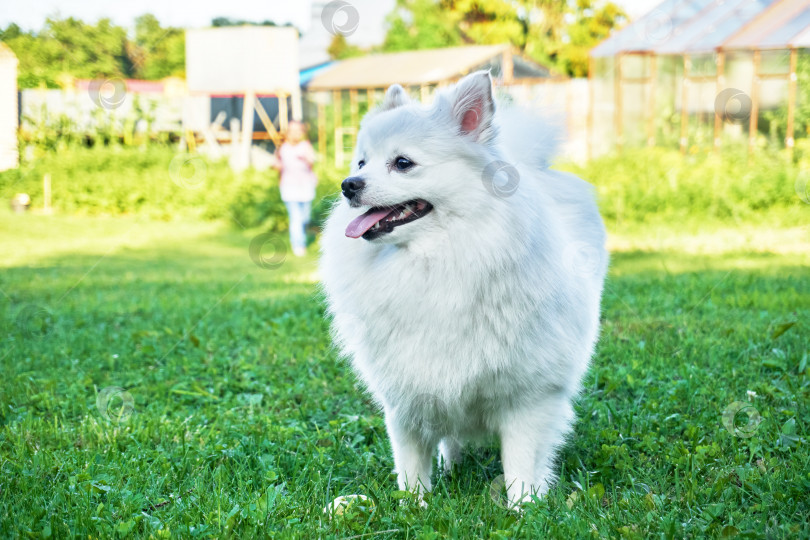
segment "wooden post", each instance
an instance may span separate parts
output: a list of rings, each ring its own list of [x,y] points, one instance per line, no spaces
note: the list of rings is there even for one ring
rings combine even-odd
[[[648,76],[649,84],[649,91],[647,117],[647,144],[651,147],[655,145],[655,87],[657,76],[657,58],[654,53],[649,55],[650,69]]]
[[[189,152],[194,153],[197,147],[195,135],[191,129],[186,129],[184,140],[186,141],[186,146]]]
[[[366,90],[366,94],[368,106],[368,110],[370,110],[374,107],[375,103],[375,99],[376,95],[375,94],[376,90],[373,88],[369,88]]]
[[[514,66],[512,52],[511,47],[505,51],[502,56],[502,76],[504,85],[511,85],[514,80]]]
[[[352,148],[356,147],[356,143],[357,131],[359,123],[358,116],[359,116],[358,103],[358,96],[357,89],[353,88],[349,90],[350,106],[350,117],[352,133]]]
[[[282,92],[278,92],[279,116],[279,129],[282,134],[286,134],[288,127],[288,123],[289,119],[287,99],[287,94]]]
[[[759,96],[759,89],[760,83],[759,79],[761,58],[761,52],[757,49],[754,53],[753,68],[752,90],[751,101],[752,101],[751,114],[749,121],[749,151],[753,151],[755,147],[758,128]]]
[[[342,96],[340,90],[332,90],[334,123],[334,128],[342,127]]]
[[[326,94],[322,92],[316,95],[317,103],[318,125],[318,146],[321,162],[325,162],[327,149],[326,132],[326,119],[325,104]]]
[[[786,146],[792,156],[794,145],[794,127],[796,103],[797,83],[797,60],[798,52],[796,48],[792,47],[790,51],[789,78],[788,101],[788,112],[786,134]]]
[[[691,63],[690,59],[688,55],[684,55],[683,68],[681,115],[680,149],[681,153],[686,153],[688,144],[688,97],[689,82]]]
[[[570,134],[574,133],[573,106],[572,108],[573,94],[572,80],[570,79],[563,83],[565,86],[565,106],[566,128],[566,132]]]
[[[623,144],[623,120],[622,83],[622,54],[617,54],[616,59],[614,82],[615,118],[614,117],[617,149],[621,151]]]
[[[588,60],[588,80],[589,104],[586,122],[586,159],[590,160],[593,156],[593,134],[595,107],[595,90],[594,86],[595,78],[595,62],[593,57],[589,55]]]
[[[717,64],[716,91],[718,96],[724,89],[725,83],[725,53],[721,50],[717,55]],[[718,111],[715,111],[714,126],[714,141],[713,148],[716,152],[720,148],[724,118],[722,114]]]
[[[333,90],[332,95],[333,99],[334,127],[335,161],[337,166],[342,166],[343,162],[343,148],[342,113],[342,90]]]
[[[50,214],[52,211],[51,202],[51,177],[50,173],[46,173],[43,178],[43,188],[44,210],[45,214]]]
[[[301,122],[303,118],[302,96],[300,87],[296,86],[291,90],[291,100],[292,116],[293,120]]]
[[[254,90],[249,90],[245,93],[243,103],[242,128],[242,132],[240,148],[240,154],[236,166],[236,170],[242,170],[250,165],[250,152],[252,144],[253,134],[253,127],[254,103],[256,99]]]
[[[343,90],[332,90],[332,105],[334,108],[335,122],[335,164],[339,167],[343,166]]]
[[[231,118],[230,123],[230,135],[231,139],[230,143],[230,156],[229,161],[231,168],[235,170],[238,169],[239,155],[239,143],[240,121],[236,118]]]

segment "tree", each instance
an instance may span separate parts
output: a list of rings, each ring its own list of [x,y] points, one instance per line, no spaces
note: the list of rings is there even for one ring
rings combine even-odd
[[[343,34],[338,33],[333,38],[327,50],[331,59],[342,59],[359,56],[363,54],[363,50],[356,46],[349,44]]]
[[[42,85],[52,88],[68,85],[76,78],[92,79],[118,77],[127,78],[159,79],[173,75],[183,75],[185,66],[185,39],[183,30],[175,28],[162,28],[154,15],[144,15],[136,19],[135,38],[130,39],[125,28],[114,25],[109,19],[102,19],[93,25],[74,18],[58,19],[49,17],[40,32],[25,32],[13,23],[4,29],[0,29],[0,39],[10,47],[19,59],[18,85],[22,88],[30,88]]]
[[[459,28],[464,38],[465,42],[479,44],[492,44],[511,43],[522,50],[526,46],[527,36],[525,20],[521,17],[520,4],[514,2],[502,0],[456,0],[442,2],[444,9],[456,12],[455,18],[459,20]]]
[[[608,37],[612,29],[621,25],[628,18],[621,8],[611,2],[599,6],[595,0],[578,0],[573,12],[574,16],[572,24],[567,25],[566,34],[569,41],[559,50],[556,62],[565,72],[577,77],[586,76],[588,72],[588,53],[594,46]]]
[[[387,18],[389,27],[383,46],[384,51],[397,51],[445,47],[463,44],[462,35],[458,28],[458,12],[444,10],[440,2],[432,0],[398,0],[395,9]]]
[[[389,29],[382,49],[389,51],[453,46],[465,43],[476,44],[510,43],[531,58],[560,72],[578,76],[587,73],[588,51],[626,19],[624,12],[613,3],[599,0],[398,0],[396,7],[388,19]]]
[[[127,62],[125,49],[126,39],[126,32],[123,28],[113,25],[109,19],[100,19],[96,25],[89,25],[75,18],[59,19],[48,18],[42,31],[38,33],[24,33],[10,25],[3,33],[5,43],[14,51],[20,61],[18,81],[21,87],[33,87],[41,85],[54,88],[59,86],[61,82],[74,77],[83,78],[125,76]]]
[[[20,27],[15,23],[10,23],[8,27],[4,30],[0,28],[0,41],[8,41],[12,39],[16,38],[24,34]]]
[[[133,74],[136,78],[145,79],[160,79],[170,76],[183,76],[185,68],[185,35],[183,29],[173,28],[162,28],[156,17],[150,14],[146,14],[135,19],[135,40],[130,44],[128,54],[133,67]]]

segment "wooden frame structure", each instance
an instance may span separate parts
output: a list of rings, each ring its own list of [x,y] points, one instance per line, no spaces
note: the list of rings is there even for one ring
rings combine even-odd
[[[377,92],[384,93],[388,87],[370,88],[355,88],[317,91],[311,92],[317,105],[318,154],[321,160],[327,160],[326,134],[328,122],[326,104],[330,99],[333,106],[332,114],[333,134],[335,143],[334,156],[336,166],[343,166],[347,158],[346,137],[351,137],[351,147],[355,147],[360,118],[359,111],[361,103],[365,103],[368,110],[372,109],[378,101]],[[417,97],[423,103],[428,103],[435,91],[458,81],[462,77],[456,77],[449,80],[436,83],[404,87],[411,96]],[[548,83],[560,83],[569,79],[561,77],[535,78],[512,81],[513,85],[534,85]],[[344,125],[345,101],[345,95],[348,95],[349,125]]]
[[[624,84],[639,84],[643,85],[645,97],[646,121],[645,128],[647,146],[654,146],[656,138],[655,127],[655,84],[657,76],[657,56],[647,53],[621,53],[615,57],[614,76],[614,110],[613,119],[616,136],[616,145],[619,150],[624,146]],[[590,89],[590,95],[588,117],[588,132],[593,133],[595,98],[595,62],[593,57],[589,57],[589,67],[588,78]],[[625,77],[623,63],[625,58],[636,57],[649,64],[642,69],[648,74],[636,77]],[[593,154],[589,138],[589,155]]]
[[[655,88],[657,73],[657,56],[649,53],[623,53],[615,56],[614,79],[614,129],[617,149],[621,150],[624,145],[624,84],[640,83],[645,86],[647,97],[645,98],[647,146],[655,146]],[[789,57],[789,69],[787,73],[762,73],[762,53],[767,50],[754,50],[752,54],[751,109],[748,121],[748,146],[750,150],[755,149],[761,99],[761,83],[765,80],[785,80],[788,84],[787,119],[785,146],[792,151],[794,146],[795,118],[797,102],[797,70],[799,49],[795,47],[787,49],[772,49],[766,52],[785,50]],[[694,83],[704,83],[714,79],[716,83],[716,91],[719,95],[726,87],[726,50],[720,50],[716,53],[716,73],[714,77],[694,74],[692,68],[692,54],[681,55],[683,74],[681,78],[680,92],[681,98],[679,148],[683,154],[687,151],[689,143],[689,113],[690,91]],[[622,61],[629,56],[639,56],[649,60],[649,74],[641,77],[625,77]],[[594,97],[595,62],[592,57],[589,62],[589,79],[591,87],[590,109],[588,115],[591,133],[594,120],[595,95]],[[713,130],[713,149],[718,151],[722,144],[723,116],[715,111]]]
[[[792,154],[795,143],[794,137],[797,87],[797,72],[798,52],[797,48],[793,47],[790,50],[789,66],[788,97],[788,113],[786,129],[786,145]]]
[[[232,120],[230,136],[233,147],[232,167],[238,170],[250,165],[250,150],[253,140],[271,140],[278,146],[281,142],[283,133],[287,131],[289,117],[288,100],[291,100],[292,116],[294,120],[302,120],[302,109],[298,54],[298,33],[294,28],[280,27],[241,26],[237,27],[194,29],[186,31],[186,77],[190,94],[212,96],[222,95],[243,97],[241,116],[241,130],[236,130]],[[278,100],[278,117],[272,120],[257,96],[275,96]],[[267,133],[254,134],[254,114],[258,116]],[[205,127],[204,132],[208,135],[216,130],[214,125]]]
[[[754,50],[752,84],[752,107],[749,125],[749,149],[753,150],[756,144],[756,135],[758,128],[759,101],[762,80],[786,80],[788,88],[787,115],[785,145],[792,152],[794,145],[794,137],[796,105],[798,49],[794,46],[787,49]],[[784,74],[763,73],[761,69],[761,56],[763,52],[771,52],[783,50],[789,55],[788,66],[788,72]]]
[[[798,78],[797,71],[799,49],[810,48],[810,0],[781,0],[749,10],[736,10],[736,4],[700,0],[692,2],[671,2],[665,7],[668,11],[655,10],[603,42],[591,52],[589,64],[589,81],[596,79],[596,58],[612,58],[614,62],[614,121],[615,145],[620,151],[624,144],[624,102],[623,89],[626,83],[642,83],[647,85],[646,122],[647,144],[653,144],[655,136],[655,87],[657,75],[656,57],[681,58],[683,73],[680,83],[680,128],[679,147],[685,153],[689,145],[689,110],[691,90],[695,83],[706,83],[714,79],[718,96],[726,87],[728,52],[750,52],[752,56],[751,109],[747,124],[749,151],[756,147],[759,117],[762,101],[762,82],[768,80],[785,80],[788,86],[786,134],[784,144],[790,150],[794,148],[795,122]],[[788,73],[765,73],[762,69],[763,53],[784,50],[789,56]],[[624,74],[623,59],[639,54],[651,59],[648,77],[629,78]],[[692,65],[693,57],[714,53],[716,60],[715,76],[695,74]],[[721,147],[724,118],[720,112],[715,111],[712,146],[716,152]],[[662,14],[672,26],[666,34],[650,37],[648,30]],[[593,109],[597,99],[592,88],[591,110],[588,115],[590,127],[595,122]],[[724,21],[723,33],[718,34],[717,21]],[[736,26],[727,24],[736,21]]]
[[[565,78],[553,75],[542,66],[537,65],[534,72],[527,66],[528,59],[514,59],[515,52],[510,45],[487,45],[381,54],[343,61],[335,68],[317,75],[310,81],[307,93],[314,97],[317,108],[318,153],[321,159],[325,160],[327,156],[326,136],[328,119],[327,103],[331,101],[333,108],[331,112],[335,145],[334,158],[337,166],[342,166],[347,158],[346,138],[351,137],[351,146],[355,147],[360,117],[360,104],[365,103],[369,111],[378,101],[378,91],[384,92],[391,84],[400,83],[416,99],[424,103],[428,101],[435,90],[455,82],[468,73],[497,60],[500,66],[500,80],[505,84],[532,84],[537,82],[558,81]],[[541,75],[548,72],[548,77],[522,77],[515,79],[515,62],[522,62],[523,74]],[[348,119],[345,109],[348,102]],[[426,67],[426,62],[431,62],[430,67]]]

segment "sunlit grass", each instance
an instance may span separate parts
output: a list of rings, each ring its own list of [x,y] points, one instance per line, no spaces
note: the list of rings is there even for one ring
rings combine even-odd
[[[484,537],[625,538],[734,536],[799,538],[810,534],[808,423],[810,255],[798,229],[762,228],[736,233],[732,227],[683,234],[677,228],[612,232],[613,258],[605,294],[602,339],[577,409],[580,419],[560,462],[560,484],[521,517],[502,508],[490,497],[490,483],[501,473],[497,446],[468,450],[457,476],[439,480],[426,510],[396,492],[384,423],[330,345],[317,285],[316,259],[288,257],[278,270],[262,270],[249,258],[248,245],[257,231],[195,221],[159,222],[134,217],[94,218],[1,214],[0,218],[2,337],[0,372],[0,529],[7,536],[340,537]],[[733,435],[723,424],[722,413],[734,402],[750,403],[763,418],[747,438]],[[374,503],[330,520],[322,510],[334,497],[357,493],[369,496]],[[121,387],[106,404],[98,399],[103,388]]]

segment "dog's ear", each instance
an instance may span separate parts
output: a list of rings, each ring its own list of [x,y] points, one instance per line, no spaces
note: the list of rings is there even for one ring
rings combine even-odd
[[[456,86],[453,102],[453,115],[457,123],[461,135],[468,135],[478,142],[487,142],[492,134],[492,124],[495,108],[492,93],[492,81],[488,71],[478,71],[463,78]]]
[[[408,103],[409,99],[403,87],[398,84],[394,84],[387,89],[384,99],[379,109],[381,111],[387,111],[399,107]]]
[[[493,119],[495,108],[492,92],[492,81],[488,71],[478,71],[463,78],[456,86],[452,101],[452,113],[461,134],[472,138],[478,142],[486,143],[494,136]]]

